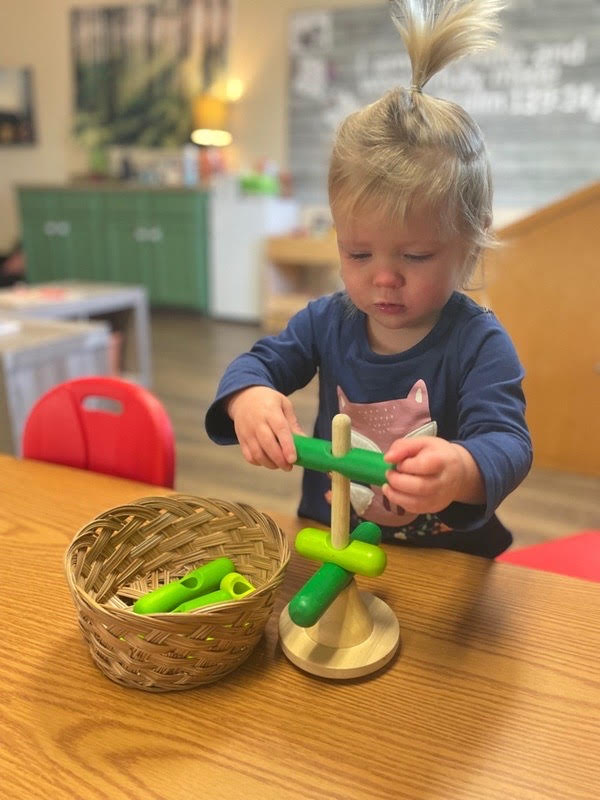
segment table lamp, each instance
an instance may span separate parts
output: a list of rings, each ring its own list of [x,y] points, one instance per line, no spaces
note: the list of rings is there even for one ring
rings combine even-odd
[[[190,137],[193,142],[198,145],[213,147],[223,147],[229,145],[232,141],[232,136],[228,129],[228,122],[229,110],[227,102],[209,93],[200,93],[193,101],[193,130]]]

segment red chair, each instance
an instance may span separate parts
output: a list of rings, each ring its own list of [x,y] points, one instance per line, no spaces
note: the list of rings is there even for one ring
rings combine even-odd
[[[584,579],[600,583],[600,531],[594,530],[589,530],[565,537],[512,551],[508,551],[497,557],[495,561],[514,564]]]
[[[27,419],[23,440],[23,456],[132,479],[172,488],[174,483],[174,438],[171,423],[163,406],[153,394],[139,385],[115,377],[85,377],[67,381],[55,387],[42,396],[33,407]],[[111,410],[97,407],[109,405]]]

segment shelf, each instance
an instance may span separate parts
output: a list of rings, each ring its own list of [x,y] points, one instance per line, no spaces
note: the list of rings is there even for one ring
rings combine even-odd
[[[278,236],[270,237],[266,240],[263,303],[261,322],[263,329],[270,333],[277,333],[285,327],[292,316],[303,308],[312,299],[340,288],[341,284],[339,277],[339,258],[335,234],[331,233],[322,237],[300,236]]]
[[[306,267],[339,266],[339,257],[335,235],[330,234],[322,237],[296,236],[286,236],[270,237],[267,241],[266,255],[270,261],[280,264],[300,265]]]
[[[269,298],[264,308],[262,320],[262,326],[265,331],[269,333],[276,333],[282,330],[296,313],[306,306],[311,299],[311,295],[305,293],[291,292],[284,295],[280,295]]]

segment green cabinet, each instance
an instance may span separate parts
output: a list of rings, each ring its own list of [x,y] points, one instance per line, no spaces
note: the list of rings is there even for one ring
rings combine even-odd
[[[100,280],[101,264],[101,204],[98,195],[90,193],[48,190],[20,191],[24,244],[27,255],[28,272],[33,281],[50,280],[66,277]]]
[[[19,194],[24,242],[30,280],[36,282],[59,279],[77,279],[87,281],[105,281],[146,286],[153,305],[186,307],[206,311],[208,305],[207,194],[201,191],[169,189],[119,189],[109,188],[55,189],[39,187],[20,187]]]

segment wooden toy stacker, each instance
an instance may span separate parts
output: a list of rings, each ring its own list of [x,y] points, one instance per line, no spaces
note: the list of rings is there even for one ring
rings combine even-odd
[[[392,466],[385,463],[382,454],[350,447],[351,423],[348,415],[338,414],[333,418],[331,447],[327,441],[294,436],[298,457],[296,463],[302,466],[332,473],[332,500],[331,533],[311,528],[304,529],[298,533],[295,544],[297,551],[305,557],[322,561],[322,565],[293,598],[280,615],[279,631],[283,651],[292,662],[305,671],[327,678],[344,679],[359,677],[372,673],[388,663],[395,653],[399,643],[399,627],[397,618],[386,603],[368,592],[359,592],[354,578],[355,574],[373,577],[380,575],[386,567],[386,554],[379,546],[382,532],[374,523],[361,523],[350,535],[350,479],[378,485],[385,483],[385,472]]]

